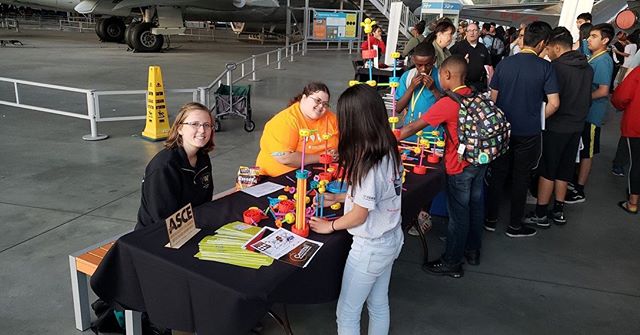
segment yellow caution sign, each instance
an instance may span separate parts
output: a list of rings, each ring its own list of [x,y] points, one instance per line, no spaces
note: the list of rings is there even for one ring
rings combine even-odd
[[[160,66],[149,66],[148,83],[147,106],[146,121],[146,125],[142,135],[143,138],[153,141],[157,141],[167,139],[170,129],[168,113],[166,106],[165,94]]]

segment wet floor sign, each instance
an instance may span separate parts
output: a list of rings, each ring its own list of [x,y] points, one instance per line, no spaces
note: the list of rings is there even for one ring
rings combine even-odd
[[[165,93],[162,78],[161,70],[159,66],[149,66],[148,82],[146,124],[144,131],[142,133],[142,137],[147,140],[156,141],[165,140],[168,136],[170,127],[168,113],[165,101]]]

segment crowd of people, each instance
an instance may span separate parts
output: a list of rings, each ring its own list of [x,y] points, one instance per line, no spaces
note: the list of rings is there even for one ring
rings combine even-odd
[[[516,29],[463,21],[457,29],[450,21],[442,20],[435,25],[428,36],[423,36],[426,24],[419,22],[402,53],[410,57],[413,67],[402,75],[395,97],[404,122],[398,139],[391,133],[383,100],[375,89],[362,84],[348,88],[339,97],[335,114],[331,110],[329,89],[322,83],[312,82],[265,125],[256,162],[264,175],[275,176],[300,167],[303,147],[297,132],[300,128],[316,129],[331,136],[327,144],[319,135],[306,145],[306,163],[318,162],[319,153],[327,149],[342,169],[348,185],[347,194],[325,196],[325,207],[337,202],[345,202],[344,216],[332,221],[314,217],[310,219],[310,229],[322,235],[345,229],[354,237],[346,264],[336,313],[339,334],[360,334],[360,311],[366,301],[369,314],[369,334],[387,334],[390,322],[388,290],[392,267],[404,242],[400,215],[403,166],[397,148],[397,141],[411,136],[420,130],[444,126],[448,138],[444,156],[449,220],[444,254],[439,258],[424,265],[423,269],[430,274],[463,277],[463,264],[480,265],[483,231],[494,232],[501,222],[508,237],[517,238],[534,236],[539,228],[568,224],[564,205],[586,201],[585,190],[593,160],[600,150],[600,134],[609,102],[623,112],[620,145],[627,148],[626,156],[616,158],[614,174],[628,161],[630,167],[628,197],[617,204],[626,213],[637,214],[640,189],[640,73],[636,43],[638,34],[634,32],[623,38],[609,23],[591,24],[589,13],[578,16],[581,36],[572,36],[568,29],[537,21]],[[210,160],[207,153],[213,149],[213,118],[205,106],[191,103],[182,108],[173,125],[165,147],[147,166],[142,185],[142,196],[137,228],[162,223],[164,218],[188,203],[196,206],[211,199],[213,188]],[[498,139],[508,142],[509,149],[488,164],[473,164],[463,159],[459,133],[460,101],[455,97],[478,98],[492,108],[499,108],[510,124],[510,137]],[[512,178],[510,185],[510,214],[501,220],[499,210],[507,176]],[[532,184],[536,184],[537,204],[532,212],[525,215],[526,199]],[[375,27],[365,43],[384,50],[380,27]],[[617,44],[614,53],[622,71],[611,96],[615,67],[610,46]]]

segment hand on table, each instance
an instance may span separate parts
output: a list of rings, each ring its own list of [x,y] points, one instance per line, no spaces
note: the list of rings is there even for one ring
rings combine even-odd
[[[312,230],[317,233],[322,234],[329,234],[335,231],[333,229],[332,226],[332,222],[324,219],[320,218],[314,216],[309,219],[309,225],[311,229]]]

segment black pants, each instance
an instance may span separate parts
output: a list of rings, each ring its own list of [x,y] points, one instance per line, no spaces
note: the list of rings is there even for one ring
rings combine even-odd
[[[624,168],[629,162],[629,150],[626,138],[621,136],[620,136],[617,147],[616,154],[612,163],[614,167]]]
[[[537,165],[541,155],[541,135],[524,137],[522,136],[512,136],[510,140],[508,152],[491,163],[487,173],[487,182],[488,186],[487,195],[487,219],[494,220],[498,219],[500,201],[506,179],[511,171],[512,178],[510,226],[517,229],[522,226],[522,220],[526,203],[527,191],[529,185],[531,172]]]
[[[631,194],[640,194],[640,138],[626,138],[628,154],[629,154],[631,166],[629,172],[628,181],[629,185],[628,186]]]

